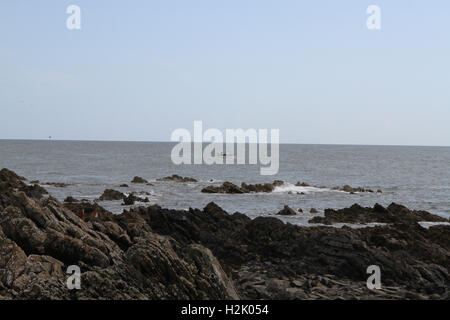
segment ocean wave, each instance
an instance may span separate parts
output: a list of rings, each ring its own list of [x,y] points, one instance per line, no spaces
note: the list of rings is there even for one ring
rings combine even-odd
[[[444,225],[449,225],[450,227],[450,223],[446,222],[433,222],[421,221],[423,222],[419,222],[419,226],[420,224],[423,228],[428,229],[433,226]]]
[[[273,193],[286,193],[290,192],[295,193],[305,193],[305,194],[317,192],[323,192],[338,191],[336,190],[332,190],[329,188],[323,188],[308,186],[297,186],[293,184],[287,183],[284,184],[280,186],[276,186],[274,190],[273,189]]]

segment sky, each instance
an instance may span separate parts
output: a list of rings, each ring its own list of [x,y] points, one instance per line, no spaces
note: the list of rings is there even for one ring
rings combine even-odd
[[[419,0],[321,0],[311,1],[289,0],[181,0],[138,1],[74,0],[1,0],[0,8],[0,139],[41,139],[82,140],[169,141],[174,129],[185,128],[193,132],[193,120],[202,120],[204,129],[279,129],[281,143],[412,145],[431,145],[450,146],[450,0]],[[81,30],[69,30],[66,26],[68,5],[78,5],[81,10]],[[369,30],[366,26],[368,5],[378,5],[381,10],[381,30]]]

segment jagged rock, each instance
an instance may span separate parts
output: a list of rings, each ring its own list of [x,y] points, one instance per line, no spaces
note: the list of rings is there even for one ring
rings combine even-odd
[[[289,206],[285,205],[283,209],[277,213],[277,215],[290,216],[298,214],[294,211],[296,210],[291,209]]]
[[[46,185],[60,188],[64,188],[68,186],[70,186],[70,184],[59,182],[46,182],[41,184]]]
[[[298,182],[294,185],[304,187],[309,187],[310,185],[308,183],[304,182]]]
[[[326,209],[324,217],[315,217],[309,221],[312,223],[320,223],[324,224],[341,223],[359,223],[363,224],[375,222],[382,223],[396,223],[400,222],[405,223],[416,223],[421,221],[440,222],[450,222],[449,220],[439,216],[433,215],[425,211],[420,211],[410,210],[403,206],[393,203],[387,208],[385,208],[379,204],[375,204],[373,208],[364,208],[356,204],[348,208],[342,209],[340,210]]]
[[[197,182],[197,180],[193,178],[179,176],[179,175],[174,174],[174,175],[162,178],[158,178],[157,181],[164,181],[181,182]]]
[[[448,299],[448,289],[450,285],[450,227],[446,225],[433,226],[427,229],[420,226],[417,221],[449,221],[424,211],[415,211],[394,203],[387,207],[364,208],[357,205],[337,211],[328,209],[325,213],[326,219],[383,220],[389,225],[361,229],[325,227],[302,227],[284,223],[276,217],[260,217],[252,219],[238,212],[230,215],[214,203],[209,203],[204,209],[168,210],[156,205],[130,209],[117,216],[99,208],[96,215],[82,219],[74,212],[100,206],[84,201],[62,204],[52,197],[38,199],[27,196],[20,188],[24,186],[23,180],[0,171],[0,297],[8,299],[208,299],[326,299]],[[66,286],[66,267],[74,264],[80,266],[82,271],[81,290],[70,291]],[[379,265],[382,272],[382,289],[370,291],[365,286],[368,265]]]
[[[71,196],[69,196],[65,198],[63,202],[66,203],[71,203],[78,202],[80,201]]]
[[[29,197],[34,198],[41,199],[43,196],[44,195],[48,194],[47,190],[46,190],[42,187],[36,184],[32,185],[26,185],[19,188],[19,190],[25,192]]]
[[[276,218],[262,216],[252,220],[243,215],[236,213],[231,216],[215,205],[208,204],[208,212],[213,211],[214,215],[195,209],[187,211],[164,210],[159,207],[133,209],[132,212],[139,213],[149,224],[153,231],[165,235],[169,235],[182,245],[200,243],[211,250],[224,268],[233,270],[233,277],[237,279],[239,295],[250,299],[301,298],[320,299],[342,297],[349,299],[362,298],[374,298],[397,299],[404,298],[409,292],[411,297],[430,297],[432,292],[441,298],[445,297],[446,289],[450,282],[449,264],[450,260],[450,226],[437,226],[425,229],[414,223],[397,223],[395,228],[384,226],[361,229],[321,227],[300,227],[284,223]],[[393,289],[371,292],[365,288],[366,268],[371,264],[380,265],[383,276],[383,285]],[[262,272],[267,280],[285,278],[297,279],[306,285],[301,291],[290,289],[288,280],[280,282],[277,290],[270,291],[266,280],[259,280]],[[250,269],[249,279],[245,278],[244,268]],[[323,277],[315,284],[317,276]],[[266,265],[258,267],[262,260]],[[319,288],[321,293],[317,295]]]
[[[206,193],[217,193],[238,194],[242,193],[263,192],[272,192],[275,188],[277,186],[284,184],[284,182],[276,179],[273,183],[259,184],[248,184],[243,182],[240,187],[230,182],[226,181],[220,186],[209,186],[202,189],[201,192]]]
[[[125,198],[125,195],[121,192],[111,189],[105,189],[103,193],[98,199],[100,201],[106,201],[121,200]]]
[[[2,188],[0,194],[0,297],[8,299],[235,299],[239,298],[233,285],[218,261],[208,249],[199,244],[194,244],[183,247],[171,238],[153,233],[145,219],[139,214],[127,212],[121,215],[114,215],[103,209],[94,217],[86,221],[78,217],[72,210],[79,211],[98,206],[85,201],[69,202],[62,205],[52,197],[41,199],[31,198],[17,188],[22,186],[19,179],[12,175],[0,173],[0,184]],[[67,275],[66,266],[74,264],[80,266],[82,273],[81,290],[70,291],[66,286]],[[155,206],[151,210],[163,210]]]
[[[108,212],[108,211],[96,203],[92,203],[87,200],[83,200],[79,201],[71,197],[67,197],[64,202],[64,207],[70,210],[74,213],[81,219],[84,221],[90,221],[90,220]]]
[[[149,200],[146,196],[146,198],[142,198],[137,196],[133,193],[129,194],[131,195],[125,196],[124,196],[122,205],[134,205],[135,202],[149,202]]]
[[[148,181],[138,176],[135,176],[131,182],[132,183],[148,183]]]
[[[222,184],[222,186],[217,187],[213,186],[209,186],[202,189],[201,192],[206,193],[223,193],[236,194],[240,194],[245,193],[240,187],[230,182],[226,181]]]

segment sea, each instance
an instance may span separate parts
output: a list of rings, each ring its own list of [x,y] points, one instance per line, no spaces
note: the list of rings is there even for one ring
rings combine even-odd
[[[7,168],[25,177],[30,181],[38,179],[51,195],[62,201],[68,196],[94,201],[107,189],[114,189],[127,194],[132,192],[145,193],[150,203],[136,203],[135,206],[157,204],[165,208],[176,209],[202,208],[210,202],[214,202],[230,213],[239,212],[254,218],[260,216],[274,216],[286,205],[296,210],[301,208],[304,212],[295,216],[280,217],[283,221],[299,225],[308,225],[308,220],[315,215],[308,213],[314,207],[321,216],[326,208],[340,209],[357,203],[363,206],[372,206],[376,203],[386,206],[393,202],[404,205],[411,209],[424,210],[448,218],[450,217],[450,147],[330,145],[281,144],[279,148],[279,171],[275,176],[260,175],[260,165],[238,164],[219,165],[193,164],[174,165],[170,157],[175,143],[165,142],[128,142],[29,140],[0,140],[0,168]],[[267,183],[282,179],[286,183],[276,188],[273,193],[231,194],[209,194],[200,192],[205,186],[220,185],[225,181],[236,183]],[[343,185],[367,188],[374,190],[381,189],[383,193],[348,193],[331,189]],[[104,201],[98,203],[115,214],[130,209],[119,201]],[[156,179],[174,174],[197,179],[199,182],[160,182]],[[135,175],[148,180],[152,185],[130,183]],[[63,188],[45,184],[49,182],[61,182],[69,185]],[[306,182],[310,187],[294,186],[298,182]],[[119,187],[125,183],[129,187]]]

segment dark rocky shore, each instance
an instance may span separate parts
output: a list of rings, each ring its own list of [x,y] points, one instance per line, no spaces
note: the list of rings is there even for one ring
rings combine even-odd
[[[119,215],[112,214],[97,204],[71,198],[63,204],[52,197],[39,185],[29,185],[24,178],[4,168],[0,173],[0,299],[337,299],[449,299],[448,290],[450,283],[450,225],[433,226],[427,229],[420,226],[417,221],[449,221],[423,211],[413,211],[396,204],[386,207],[363,208],[357,205],[341,210],[327,210],[324,218],[314,217],[312,222],[331,224],[335,222],[383,222],[387,225],[358,229],[324,226],[302,227],[286,224],[274,217],[260,217],[252,220],[241,213],[229,214],[213,203],[208,204],[203,210],[193,209],[186,211],[169,210],[156,206],[134,208]],[[369,265],[380,265],[382,287],[379,291],[366,288],[367,270]],[[66,285],[68,265],[79,265],[82,272],[80,290],[69,290]],[[119,193],[109,193],[114,197],[120,198]]]
[[[226,181],[219,186],[209,186],[202,189],[201,192],[206,193],[216,193],[233,194],[256,193],[266,193],[273,192],[277,186],[281,186],[285,184],[285,182],[280,180],[276,180],[272,183],[256,184],[248,184],[242,181],[241,186],[237,185],[228,181]],[[353,194],[356,193],[367,192],[374,193],[374,191],[370,189],[359,187],[353,187],[346,185],[341,187],[337,186],[328,189],[336,191],[340,191],[349,193]],[[329,187],[323,186],[311,186],[304,182],[297,182],[294,186],[303,187],[312,187],[322,189],[326,189]],[[162,181],[178,181],[170,178],[172,177],[167,177],[166,180],[156,179]],[[381,188],[376,191],[378,193],[382,193]],[[181,177],[174,175],[179,178]]]

